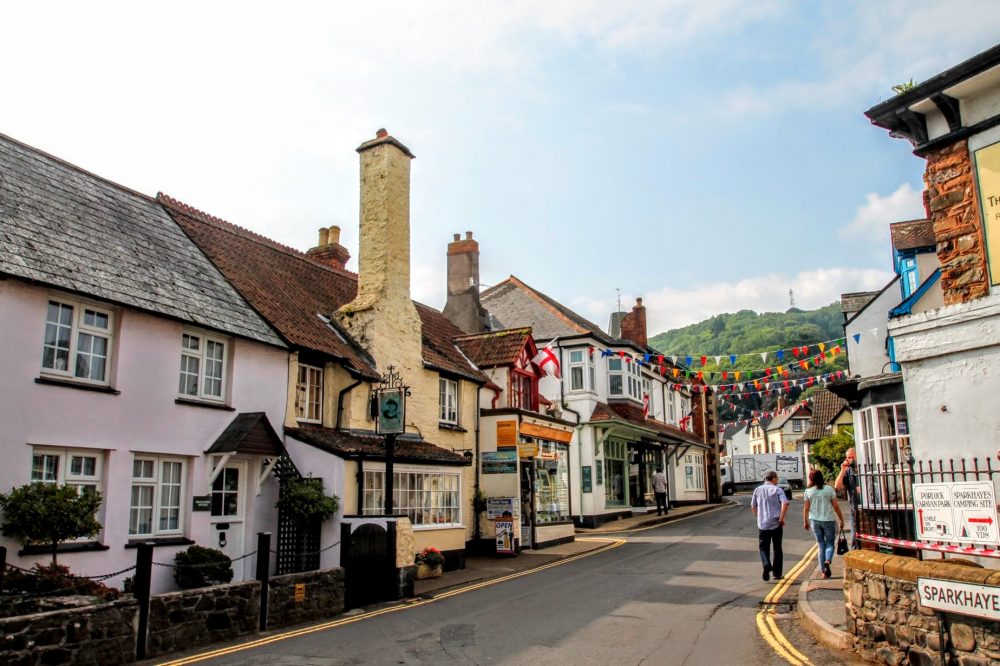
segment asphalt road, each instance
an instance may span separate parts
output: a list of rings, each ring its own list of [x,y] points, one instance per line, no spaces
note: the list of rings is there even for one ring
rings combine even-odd
[[[775,584],[762,582],[754,519],[747,507],[749,496],[738,495],[739,505],[623,536],[628,542],[616,548],[522,577],[415,606],[200,662],[207,664],[271,665],[426,664],[787,664],[759,634],[755,619],[761,602]],[[844,657],[817,645],[794,621],[795,586],[783,597],[792,604],[778,607],[777,624],[796,648],[817,665],[844,663]],[[801,529],[801,500],[793,500],[785,533],[786,570],[791,570],[813,543],[813,535]]]

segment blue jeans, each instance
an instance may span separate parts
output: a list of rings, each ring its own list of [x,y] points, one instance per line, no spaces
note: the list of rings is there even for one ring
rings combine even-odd
[[[811,528],[819,545],[818,556],[820,568],[822,569],[825,562],[832,561],[834,555],[837,536],[837,525],[836,521],[823,521],[811,520]]]

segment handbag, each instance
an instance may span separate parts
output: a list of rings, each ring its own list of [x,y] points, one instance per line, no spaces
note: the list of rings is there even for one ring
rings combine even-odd
[[[838,539],[836,549],[836,553],[839,555],[843,555],[847,553],[850,549],[846,535],[843,529],[841,529]]]

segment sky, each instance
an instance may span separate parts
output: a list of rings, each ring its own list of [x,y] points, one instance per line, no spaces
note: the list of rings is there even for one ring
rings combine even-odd
[[[785,311],[792,290],[797,308],[826,306],[845,292],[881,289],[891,276],[888,223],[920,217],[923,164],[908,144],[871,125],[862,112],[891,96],[894,83],[923,80],[996,44],[1000,2],[709,0],[548,0],[544,1],[180,2],[10,3],[4,10],[4,38],[0,42],[0,132],[145,194],[163,193],[303,251],[317,243],[317,228],[337,224],[357,270],[358,146],[382,126],[413,151],[411,195],[412,294],[418,300],[441,309],[445,300],[446,247],[453,234],[471,230],[480,244],[481,281],[485,287],[513,275],[604,326],[620,298],[625,309],[643,296],[651,335],[728,311]]]

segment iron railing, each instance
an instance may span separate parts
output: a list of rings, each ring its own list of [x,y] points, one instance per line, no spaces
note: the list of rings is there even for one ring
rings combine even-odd
[[[995,495],[1000,473],[1000,468],[992,466],[991,459],[966,458],[916,461],[911,458],[896,464],[879,464],[859,465],[857,470],[861,496],[855,519],[858,540],[885,547],[913,551],[960,551],[987,556],[1000,557],[996,544],[958,543],[944,539],[936,541],[926,539],[919,543],[913,500],[913,484],[974,481],[989,481],[993,483]]]

